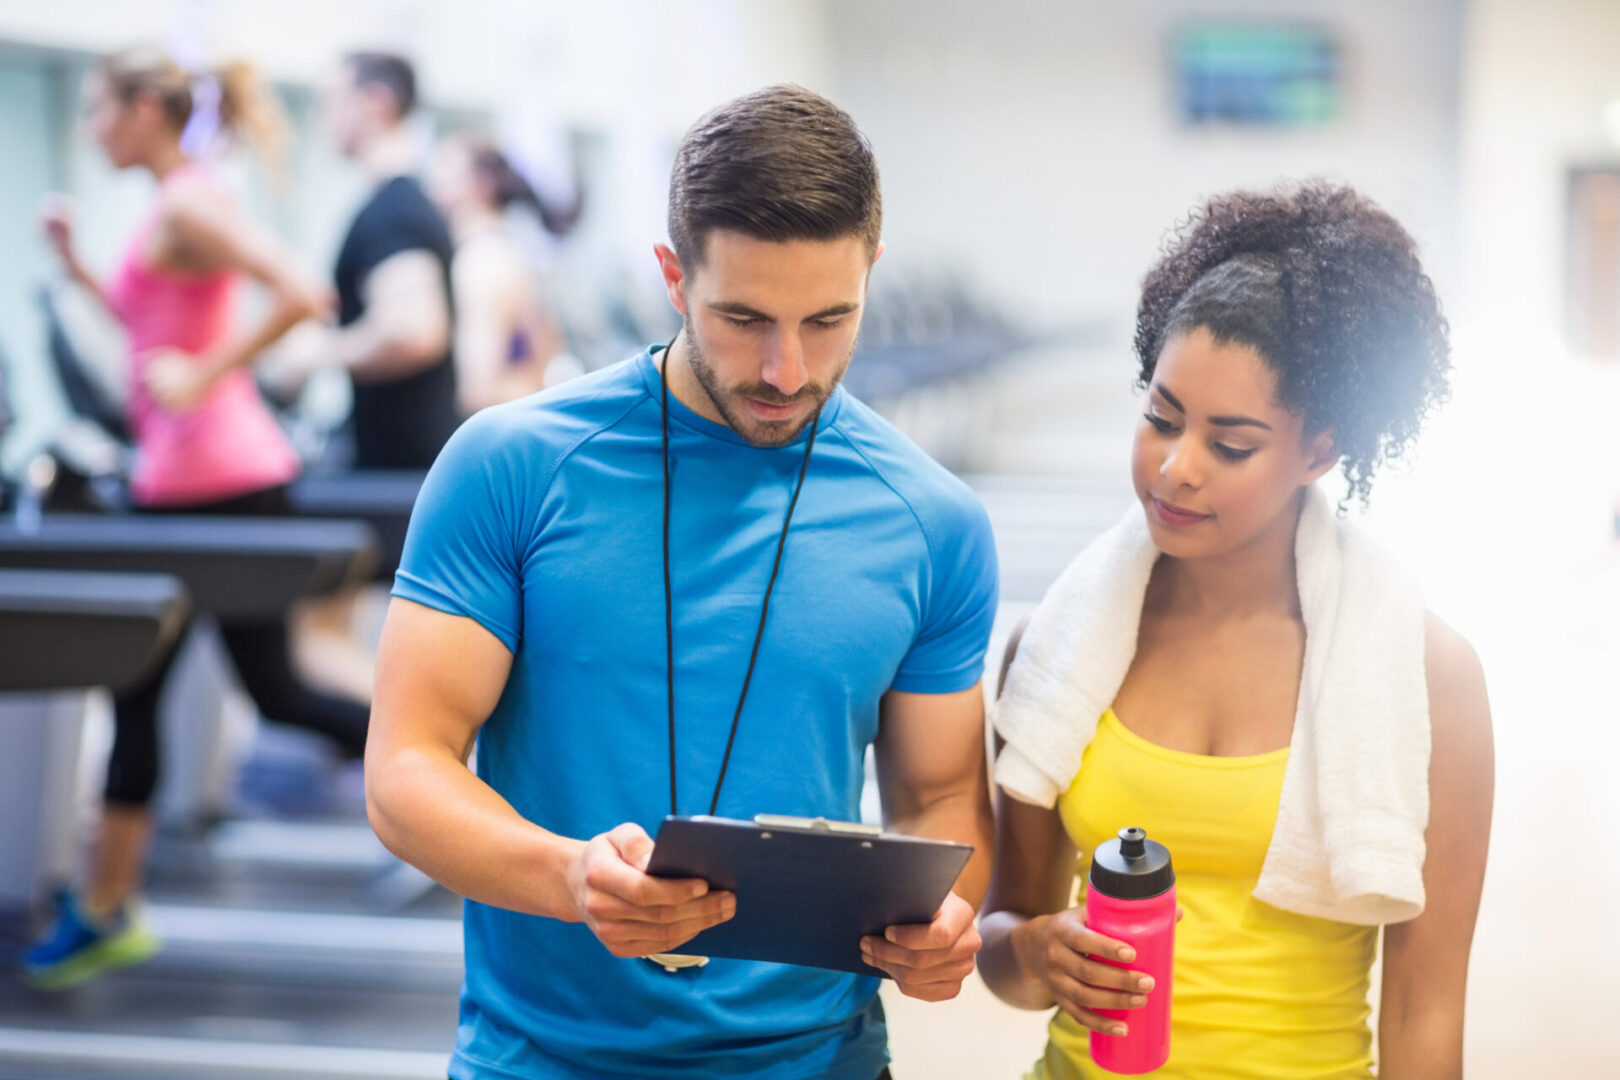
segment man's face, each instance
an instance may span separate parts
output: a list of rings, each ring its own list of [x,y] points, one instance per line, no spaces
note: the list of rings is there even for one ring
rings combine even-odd
[[[669,269],[671,254],[664,248],[666,283],[675,306],[685,316],[686,362],[708,401],[687,404],[723,422],[755,446],[781,446],[792,442],[812,421],[845,372],[854,351],[871,265],[864,239],[855,235],[827,241],[767,241],[729,230],[715,230],[707,237],[703,262],[689,273]]]
[[[366,97],[356,82],[354,67],[349,64],[343,64],[330,74],[322,88],[320,103],[320,119],[323,130],[342,154],[351,158],[358,153],[366,134]]]

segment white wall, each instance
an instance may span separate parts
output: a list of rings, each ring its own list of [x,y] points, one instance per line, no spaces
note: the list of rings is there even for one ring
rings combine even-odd
[[[1592,362],[1570,354],[1565,339],[1567,171],[1571,166],[1620,162],[1620,149],[1604,130],[1603,109],[1620,98],[1620,5],[1610,0],[1470,0],[1464,29],[1459,110],[1459,285],[1447,299],[1454,319],[1455,397],[1433,426],[1410,495],[1409,532],[1425,536],[1432,586],[1450,580],[1454,597],[1480,596],[1482,604],[1514,601],[1478,589],[1477,581],[1505,566],[1523,567],[1522,577],[1591,558],[1612,544],[1614,515],[1620,511],[1620,455],[1615,448],[1612,417],[1620,405],[1620,364]],[[1489,527],[1479,531],[1477,516],[1488,507]],[[1389,508],[1396,511],[1406,493],[1395,490]]]
[[[59,414],[63,407],[37,363],[28,362],[44,353],[45,337],[33,294],[38,278],[32,271],[44,253],[32,220],[33,210],[50,181],[52,160],[50,131],[54,121],[52,72],[46,65],[0,61],[0,131],[0,212],[0,354],[6,367],[4,379],[17,426],[26,433],[40,413]]]
[[[1232,187],[1316,174],[1350,180],[1386,206],[1418,236],[1444,289],[1454,260],[1457,48],[1461,10],[1456,0],[1269,0],[1003,1],[994,5],[956,0],[830,0],[837,95],[873,138],[885,179],[887,260],[915,267],[965,260],[991,295],[1044,324],[1105,319],[1122,336],[1134,309],[1136,287],[1167,227],[1203,196]],[[1348,67],[1343,119],[1316,131],[1196,131],[1181,129],[1174,116],[1166,34],[1185,16],[1279,17],[1318,20],[1341,33]]]
[[[737,91],[776,78],[821,81],[825,41],[820,5],[809,0],[774,0],[767,5],[738,0],[689,0],[675,4],[638,0],[335,0],[71,0],[54,4],[0,5],[0,39],[101,53],[140,40],[156,40],[215,59],[240,55],[255,59],[277,78],[307,82],[321,77],[334,57],[349,48],[371,46],[399,49],[417,57],[427,86],[438,101],[488,107],[511,93],[514,64],[541,59],[559,69],[555,82],[567,112],[582,119],[610,117],[626,98],[651,85],[658,92],[648,105],[682,128],[700,110]],[[646,78],[633,71],[649,64]]]
[[[1470,316],[1482,331],[1510,335],[1520,343],[1560,341],[1563,334],[1564,246],[1567,168],[1571,165],[1620,161],[1620,148],[1604,133],[1603,107],[1620,99],[1620,5],[1610,0],[1471,0],[1462,81],[1461,137],[1463,170],[1462,203],[1468,226],[1463,245]]]

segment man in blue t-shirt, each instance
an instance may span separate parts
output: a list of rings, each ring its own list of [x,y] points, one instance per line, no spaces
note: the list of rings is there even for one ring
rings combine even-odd
[[[844,112],[806,90],[779,86],[727,103],[687,132],[672,170],[668,245],[655,248],[669,296],[685,324],[670,346],[468,420],[439,457],[417,501],[381,647],[366,776],[371,820],[389,848],[465,897],[466,974],[452,1075],[457,1080],[633,1077],[873,1080],[887,1074],[886,1032],[874,977],[726,958],[673,970],[649,960],[734,914],[736,898],[697,881],[648,877],[649,835],[667,812],[749,818],[758,813],[858,819],[866,749],[872,745],[889,828],[973,844],[976,852],[933,921],[862,941],[865,956],[910,996],[936,1001],[956,995],[980,945],[972,916],[987,882],[992,848],[980,682],[997,596],[996,557],[986,515],[969,490],[838,385],[852,354],[882,222],[877,169],[867,142]]]

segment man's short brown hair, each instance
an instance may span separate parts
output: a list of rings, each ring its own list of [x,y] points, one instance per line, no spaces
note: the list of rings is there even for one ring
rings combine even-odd
[[[342,60],[352,71],[355,87],[380,86],[391,96],[395,104],[397,117],[402,118],[412,113],[418,101],[417,82],[414,66],[405,56],[396,53],[374,50],[360,50],[347,53]]]
[[[676,252],[689,271],[701,264],[709,232],[727,228],[766,241],[830,240],[859,235],[872,258],[876,254],[881,230],[881,196],[878,169],[869,143],[849,115],[822,96],[794,85],[768,87],[728,102],[697,121],[686,133],[675,156],[669,195],[668,228]]]

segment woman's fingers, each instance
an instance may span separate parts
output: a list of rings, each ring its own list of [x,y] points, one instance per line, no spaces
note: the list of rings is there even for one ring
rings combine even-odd
[[[1098,956],[1123,963],[1128,963],[1136,959],[1135,949],[1127,943],[1107,937],[1085,926],[1081,909],[1072,909],[1053,921],[1053,938],[1076,953]]]
[[[1049,983],[1054,993],[1068,996],[1078,1004],[1091,1008],[1128,1009],[1140,1008],[1146,1004],[1146,992],[1133,986],[1129,988],[1117,988],[1100,985],[1092,980],[1098,977],[1097,969],[1081,964],[1078,972],[1066,969],[1049,972]]]
[[[1052,986],[1058,1006],[1084,1026],[1092,1030],[1112,1035],[1122,1035],[1128,1031],[1128,1021],[1102,1016],[1086,1003],[1093,990],[1061,976]],[[1100,1005],[1096,1007],[1106,1008],[1110,1006]]]

